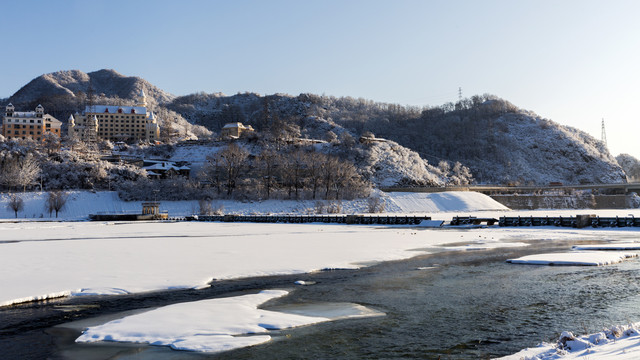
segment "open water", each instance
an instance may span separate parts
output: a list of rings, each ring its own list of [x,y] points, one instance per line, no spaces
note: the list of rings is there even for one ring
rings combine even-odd
[[[510,354],[543,341],[554,341],[563,330],[590,334],[612,325],[640,321],[640,260],[632,260],[606,267],[572,267],[517,265],[505,263],[506,259],[533,253],[567,250],[574,242],[548,244],[537,242],[529,248],[503,249],[488,251],[444,252],[403,261],[385,263],[359,270],[335,270],[303,275],[257,278],[215,283],[210,289],[166,292],[134,296],[82,297],[19,305],[0,309],[0,359],[334,359],[484,359]],[[114,315],[127,311],[222,296],[228,296],[274,288],[286,288],[294,290],[290,295],[267,305],[310,304],[317,302],[342,302],[357,303],[387,313],[383,317],[343,320],[271,333],[275,340],[263,345],[214,355],[175,351],[162,347],[127,344],[76,344],[72,341],[79,335],[78,331],[55,326],[77,320]],[[293,282],[299,279],[316,282],[311,286],[293,287]]]

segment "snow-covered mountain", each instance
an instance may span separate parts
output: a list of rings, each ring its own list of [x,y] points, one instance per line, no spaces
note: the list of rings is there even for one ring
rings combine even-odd
[[[191,121],[217,132],[224,123],[240,121],[259,129],[268,128],[273,118],[300,126],[302,137],[321,138],[329,131],[339,135],[348,133],[355,138],[372,131],[377,136],[397,142],[397,146],[408,148],[433,164],[445,161],[450,163],[459,162],[471,169],[476,180],[481,183],[544,184],[551,182],[562,182],[568,184],[626,182],[625,173],[601,142],[581,130],[567,127],[517,107],[507,101],[491,95],[475,96],[454,104],[450,103],[431,108],[419,108],[374,102],[362,99],[329,97],[306,94],[296,96],[280,95],[262,96],[250,93],[227,96],[219,94],[195,94],[177,98],[167,106]]]
[[[42,75],[34,79],[24,86],[8,99],[16,106],[30,103],[42,98],[65,96],[75,97],[82,93],[87,94],[90,82],[96,96],[102,96],[110,98],[135,99],[142,88],[148,97],[153,99],[158,103],[168,103],[176,97],[160,89],[140,77],[128,77],[110,69],[104,69],[93,72],[87,73],[78,70],[60,71]]]
[[[318,139],[345,145],[339,155],[351,159],[379,185],[391,185],[392,179],[408,185],[437,184],[451,180],[447,175],[457,161],[469,168],[478,183],[545,184],[551,182],[562,182],[568,184],[626,182],[626,174],[601,142],[582,131],[564,126],[517,107],[507,101],[491,95],[477,96],[441,106],[418,108],[345,97],[339,98],[309,94],[294,96],[279,94],[264,96],[252,93],[232,95],[199,93],[176,97],[137,77],[126,77],[113,70],[101,70],[86,74],[76,69],[43,75],[33,80],[8,99],[18,107],[43,103],[46,111],[61,119],[66,119],[70,113],[83,107],[90,81],[95,94],[102,97],[102,101],[121,102],[133,101],[141,89],[145,90],[154,111],[161,113],[162,127],[169,133],[178,131],[182,139],[207,136],[204,126],[216,134],[228,122],[241,122],[253,126],[259,134],[274,133],[279,137],[283,131],[293,138]],[[350,146],[364,134],[387,140],[368,146]]]

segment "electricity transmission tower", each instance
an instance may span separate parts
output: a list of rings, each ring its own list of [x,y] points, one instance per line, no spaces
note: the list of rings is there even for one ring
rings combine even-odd
[[[458,92],[458,98],[460,102],[462,99],[462,89],[463,88],[459,87]]]
[[[604,119],[602,119],[601,128],[601,140],[604,144],[606,148],[607,146],[607,141],[605,128],[605,124]]]

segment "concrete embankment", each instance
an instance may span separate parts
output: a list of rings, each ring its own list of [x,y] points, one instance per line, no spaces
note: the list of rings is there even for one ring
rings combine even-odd
[[[514,210],[551,209],[625,209],[638,207],[638,196],[634,194],[628,195],[546,195],[511,194],[513,195],[490,195],[494,200]]]

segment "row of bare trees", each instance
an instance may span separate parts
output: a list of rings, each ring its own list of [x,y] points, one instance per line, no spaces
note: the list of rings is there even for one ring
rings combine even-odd
[[[363,180],[352,163],[333,156],[313,151],[294,149],[279,152],[268,148],[256,156],[251,156],[248,151],[233,143],[226,148],[207,157],[208,162],[204,167],[200,175],[204,180],[217,190],[218,194],[225,193],[229,198],[240,185],[244,186],[245,190],[258,188],[261,196],[266,199],[273,198],[275,194],[281,194],[291,199],[311,198],[338,199],[367,195],[370,190],[370,185]]]
[[[59,213],[65,206],[67,202],[68,196],[67,192],[57,191],[52,191],[47,193],[45,200],[44,209],[49,212],[50,217],[55,210],[56,219]],[[11,193],[9,197],[7,204],[7,208],[15,213],[15,217],[18,218],[18,213],[24,209],[24,201],[21,195],[15,193]]]

